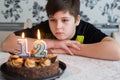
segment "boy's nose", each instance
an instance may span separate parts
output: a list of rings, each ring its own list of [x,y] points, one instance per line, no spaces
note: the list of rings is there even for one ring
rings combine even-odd
[[[56,26],[58,28],[62,28],[62,26],[63,26],[61,22],[58,22]]]

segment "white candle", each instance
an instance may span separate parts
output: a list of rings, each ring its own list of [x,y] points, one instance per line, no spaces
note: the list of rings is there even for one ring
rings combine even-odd
[[[19,39],[17,40],[19,45],[20,45],[21,50],[20,51],[18,54],[20,56],[30,56],[30,53],[28,51],[28,46],[27,39],[25,39],[25,35],[26,34],[22,33],[22,39]]]
[[[46,45],[45,41],[41,40],[40,37],[40,31],[38,29],[37,33],[38,41],[37,39],[34,43],[34,50],[36,50],[36,52],[34,56],[37,57],[45,57],[47,53],[46,46]]]

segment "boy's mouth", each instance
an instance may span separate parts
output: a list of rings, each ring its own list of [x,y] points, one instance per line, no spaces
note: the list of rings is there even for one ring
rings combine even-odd
[[[55,33],[57,34],[62,34],[64,33],[59,31],[57,32]]]
[[[65,33],[61,32],[56,32],[56,35],[63,35]]]

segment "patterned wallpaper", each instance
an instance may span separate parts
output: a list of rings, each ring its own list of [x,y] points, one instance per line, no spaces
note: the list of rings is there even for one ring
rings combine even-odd
[[[39,22],[43,21],[47,19],[45,8],[45,7],[47,0],[1,0],[0,3],[0,22],[25,22],[27,20],[31,20],[33,22]],[[110,23],[119,24],[120,22],[120,0],[81,0],[81,7],[80,5],[81,12],[80,10],[81,19],[95,24],[103,24]]]
[[[81,0],[81,15],[83,20],[92,22],[93,23],[120,23],[120,0]]]

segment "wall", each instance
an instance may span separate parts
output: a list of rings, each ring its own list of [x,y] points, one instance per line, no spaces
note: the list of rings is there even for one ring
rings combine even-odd
[[[0,11],[0,22],[24,22],[28,19],[29,19],[33,22],[39,22],[43,20],[46,20],[47,18],[45,10],[45,7],[47,0],[1,0],[0,3],[1,6]],[[81,10],[80,15],[81,13],[81,18],[86,21],[96,24],[101,24],[112,23],[116,24],[120,23],[120,14],[119,16],[120,10],[120,0],[81,0]]]
[[[9,24],[8,27],[4,26],[1,26],[1,23],[24,23],[26,21],[30,21],[34,23],[37,23],[46,20],[47,18],[45,10],[45,7],[47,0],[2,0],[0,1],[0,43],[4,40],[7,35],[13,31],[1,31],[2,30],[9,30],[13,28],[12,26],[11,28]],[[98,27],[98,25],[104,25],[108,24],[107,29],[102,29],[105,28],[106,28],[106,26],[102,26],[104,27],[100,30],[102,30],[109,35],[114,31],[116,31],[119,29],[114,29],[113,30],[114,25],[118,24],[120,24],[120,0],[81,0],[81,4],[80,9],[81,9],[80,13],[81,17],[82,20],[87,21],[94,24],[98,24],[95,26]],[[113,25],[113,26],[109,26],[112,25]],[[20,25],[19,27],[21,27]],[[1,29],[1,27],[3,28]]]
[[[28,19],[29,19],[33,22],[39,22],[44,19],[47,19],[46,12],[45,13],[45,8],[46,0],[2,0],[0,3],[1,7],[0,9],[0,13],[1,19],[0,17],[0,22],[24,22]]]
[[[120,14],[119,16],[120,10],[120,0],[81,0],[81,5],[82,3],[81,7],[81,11],[82,9],[81,14],[83,19],[86,20],[90,21],[92,23],[97,23],[101,24],[105,23],[109,24],[107,23],[120,23]]]

